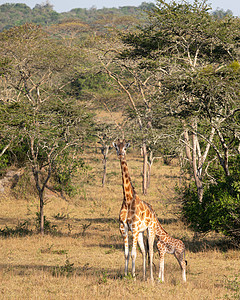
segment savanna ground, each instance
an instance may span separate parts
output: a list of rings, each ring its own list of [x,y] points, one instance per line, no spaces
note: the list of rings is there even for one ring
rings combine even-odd
[[[6,233],[14,229],[24,227],[24,222],[28,221],[28,229],[33,229],[33,233],[21,237],[12,235],[0,238],[0,299],[149,299],[240,299],[240,254],[239,250],[232,248],[224,238],[216,234],[209,234],[203,237],[196,237],[193,232],[182,223],[179,217],[180,205],[175,188],[181,181],[179,167],[174,163],[169,166],[164,165],[160,159],[153,165],[150,189],[146,197],[141,195],[141,158],[137,151],[130,149],[127,159],[131,177],[136,190],[142,199],[148,202],[152,205],[164,227],[172,236],[182,239],[186,243],[187,275],[187,284],[182,282],[181,273],[178,263],[172,255],[166,255],[165,266],[165,283],[158,283],[158,254],[156,248],[154,256],[155,272],[155,283],[142,282],[142,258],[139,250],[136,265],[137,278],[135,282],[131,277],[123,278],[124,268],[123,242],[119,232],[118,216],[122,200],[121,173],[115,151],[111,151],[108,163],[107,185],[102,189],[101,184],[102,166],[101,157],[94,149],[84,155],[91,169],[80,173],[75,179],[78,192],[72,199],[63,199],[57,194],[48,190],[46,194],[47,202],[45,209],[46,220],[50,222],[50,226],[57,225],[55,233],[47,234],[43,237],[36,233],[34,225],[38,208],[38,201],[35,193],[27,188],[29,178],[23,176],[16,187],[9,192],[2,192],[0,202],[0,228],[5,229]],[[149,270],[146,275],[149,279]]]

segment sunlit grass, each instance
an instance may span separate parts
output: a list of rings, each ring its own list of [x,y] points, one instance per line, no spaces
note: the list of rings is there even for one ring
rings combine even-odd
[[[32,233],[21,237],[12,235],[0,238],[0,294],[2,299],[121,299],[125,298],[132,299],[239,299],[240,261],[239,250],[231,249],[222,236],[213,233],[203,237],[195,238],[193,232],[182,223],[179,217],[180,205],[177,201],[175,186],[180,184],[180,168],[175,164],[168,166],[163,165],[161,161],[157,161],[153,167],[152,172],[151,185],[147,196],[143,197],[141,193],[141,157],[132,151],[127,158],[131,177],[140,197],[151,204],[155,210],[164,227],[172,236],[183,239],[187,248],[186,254],[188,262],[187,271],[187,284],[182,282],[180,269],[175,258],[171,255],[166,255],[165,270],[165,284],[157,282],[159,258],[155,247],[154,262],[154,271],[155,283],[142,282],[142,259],[140,251],[138,251],[136,271],[137,277],[135,282],[130,276],[124,278],[123,273],[124,265],[123,244],[118,227],[118,216],[123,196],[122,194],[120,166],[114,152],[110,154],[108,164],[108,172],[106,186],[102,189],[101,182],[102,169],[101,156],[94,151],[86,156],[91,169],[74,179],[78,193],[73,199],[64,199],[59,195],[48,190],[46,194],[47,203],[45,207],[45,215],[50,224],[57,226],[55,231],[42,237],[36,233],[36,213],[38,209],[38,200],[31,194],[27,197],[15,199],[11,194],[2,195],[0,202],[0,229],[8,227],[14,229],[19,224],[27,220]]]

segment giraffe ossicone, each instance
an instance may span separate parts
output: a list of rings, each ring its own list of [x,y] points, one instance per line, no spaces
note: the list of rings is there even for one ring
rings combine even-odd
[[[185,249],[184,243],[180,240],[172,238],[163,228],[160,223],[151,205],[144,201],[140,200],[132,184],[126,160],[126,150],[131,145],[124,140],[120,142],[119,138],[116,144],[114,141],[113,145],[116,149],[120,163],[122,175],[123,200],[119,216],[120,227],[120,231],[123,237],[124,241],[125,269],[125,276],[127,276],[128,271],[129,257],[130,259],[129,249],[128,232],[131,231],[133,236],[131,257],[132,259],[132,276],[135,277],[135,265],[137,253],[136,250],[138,242],[143,256],[143,278],[145,281],[146,273],[146,253],[143,238],[144,231],[147,231],[148,244],[149,248],[150,280],[153,281],[153,246],[155,237],[156,237],[160,260],[159,278],[163,283],[164,279],[164,257],[165,253],[171,253],[176,257],[182,270],[182,275],[183,281],[186,281],[186,272]]]

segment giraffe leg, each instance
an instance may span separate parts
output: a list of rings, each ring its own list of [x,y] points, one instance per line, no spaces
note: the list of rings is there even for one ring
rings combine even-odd
[[[149,251],[149,255],[150,271],[150,279],[153,283],[154,280],[153,273],[153,252],[154,238],[154,234],[152,232],[148,232],[148,239]]]
[[[164,244],[159,241],[157,242],[157,246],[159,253],[159,258],[160,260],[159,265],[160,263],[159,268],[159,281],[164,282],[164,256],[166,252],[166,249]]]
[[[124,247],[125,251],[124,249],[125,261],[125,276],[129,275],[128,274],[128,269],[129,257],[129,253],[128,236],[128,228],[126,224],[121,223],[120,226],[120,231],[124,239]]]
[[[138,237],[138,243],[142,253],[143,259],[143,280],[145,280],[146,274],[146,254],[144,245],[143,236],[143,232],[141,232]]]
[[[176,258],[179,264],[182,271],[182,277],[184,282],[186,282],[186,261],[184,259],[184,252],[185,250],[180,252],[176,251],[175,251],[174,255]]]
[[[164,282],[164,254],[165,254],[164,252],[160,252],[160,259],[159,274],[159,280],[162,282]]]
[[[135,231],[134,233],[133,231],[133,243],[131,255],[132,259],[132,276],[135,277],[135,263],[137,254],[136,249],[137,244],[138,240],[139,232]]]

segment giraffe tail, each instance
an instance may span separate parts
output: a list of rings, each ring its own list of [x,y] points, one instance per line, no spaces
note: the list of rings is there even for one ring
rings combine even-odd
[[[183,253],[184,254],[184,258],[186,266],[187,266],[187,261],[185,257],[185,249]]]

